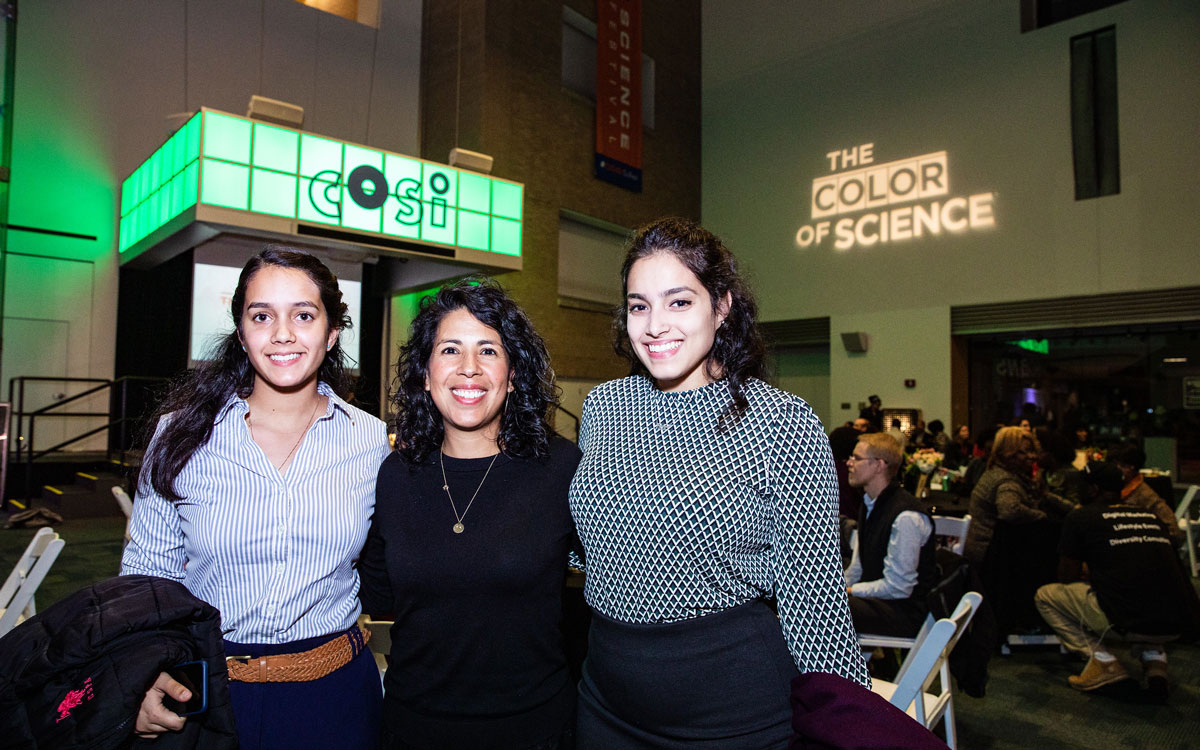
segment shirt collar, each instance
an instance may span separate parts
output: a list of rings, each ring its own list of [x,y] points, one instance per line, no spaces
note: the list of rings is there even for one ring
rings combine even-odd
[[[872,498],[864,491],[863,496],[863,500],[866,511],[866,515],[869,516],[876,504],[887,495],[898,485],[893,481],[882,490],[878,498]]]
[[[336,411],[353,421],[347,402],[337,395],[327,383],[319,381],[317,385],[318,393],[327,397],[328,401],[326,411],[322,418],[331,417]],[[235,393],[231,395],[225,404],[219,411],[216,418],[218,422],[232,410],[237,410],[237,413],[243,416],[249,412],[249,407],[247,401]]]

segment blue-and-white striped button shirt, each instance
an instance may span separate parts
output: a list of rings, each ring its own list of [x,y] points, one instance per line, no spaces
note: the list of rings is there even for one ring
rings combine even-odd
[[[252,438],[244,417],[249,408],[245,400],[235,397],[219,412],[210,440],[195,453],[178,476],[174,488],[185,500],[175,504],[150,490],[137,494],[129,529],[131,538],[122,560],[122,574],[147,574],[179,580],[196,596],[221,610],[223,636],[236,643],[284,643],[338,632],[352,627],[359,613],[357,562],[373,515],[377,471],[390,450],[384,422],[342,401],[322,382],[317,389],[329,399],[326,413],[313,424],[282,477]]]

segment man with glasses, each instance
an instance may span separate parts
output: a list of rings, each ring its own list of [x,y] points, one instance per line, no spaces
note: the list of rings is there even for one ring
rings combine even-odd
[[[924,598],[937,582],[934,528],[932,520],[916,499],[895,481],[903,454],[899,443],[887,433],[869,433],[860,436],[847,464],[850,486],[863,489],[864,496],[858,522],[858,537],[851,562],[845,573],[852,617],[857,632],[908,637],[916,636],[928,611]]]

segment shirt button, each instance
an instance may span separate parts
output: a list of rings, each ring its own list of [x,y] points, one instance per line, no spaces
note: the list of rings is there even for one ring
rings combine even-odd
[[[272,614],[274,613],[276,608],[275,605],[268,605],[265,610],[267,614]]]

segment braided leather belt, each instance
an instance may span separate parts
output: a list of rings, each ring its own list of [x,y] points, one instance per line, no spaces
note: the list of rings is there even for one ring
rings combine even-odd
[[[226,660],[230,680],[250,683],[273,682],[305,682],[320,679],[347,664],[364,649],[371,633],[356,626],[345,634],[307,651],[291,654],[281,654],[254,658],[246,656],[229,656]]]

